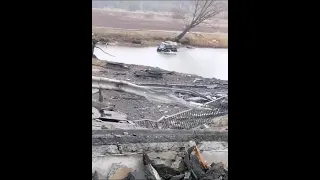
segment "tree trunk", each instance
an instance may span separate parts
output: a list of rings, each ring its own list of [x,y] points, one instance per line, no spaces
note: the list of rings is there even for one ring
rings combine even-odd
[[[191,26],[187,26],[184,31],[175,38],[176,41],[178,41],[183,37],[184,37],[187,32],[192,28]]]

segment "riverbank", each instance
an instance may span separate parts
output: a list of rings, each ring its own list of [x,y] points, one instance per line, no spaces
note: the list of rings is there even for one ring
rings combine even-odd
[[[100,27],[92,27],[93,39],[106,43],[114,44],[122,46],[138,47],[157,46],[163,41],[167,40],[171,40],[181,33],[177,31],[173,31],[139,30],[134,30],[120,29]],[[218,48],[228,48],[228,34],[222,33],[191,33],[186,34],[181,40],[181,44],[186,45],[197,47]]]
[[[228,94],[228,81],[220,80],[213,78],[203,78],[199,76],[174,72],[167,73],[163,74],[161,78],[137,76],[137,72],[143,71],[147,69],[150,69],[167,72],[163,70],[146,66],[127,64],[123,64],[126,68],[124,69],[114,68],[106,66],[106,61],[96,59],[92,59],[92,75],[95,76],[104,77],[126,81],[140,85],[155,85],[168,86],[175,84],[179,88],[195,91],[211,98],[217,98]],[[123,113],[126,114],[128,120],[137,120],[146,119],[157,120],[163,116],[177,113],[189,109],[178,105],[165,104],[156,102],[151,102],[145,98],[127,93],[109,90],[104,90],[103,92],[104,100],[114,105],[114,109]],[[187,99],[191,97],[181,95],[181,98]],[[98,99],[97,93],[92,99]]]

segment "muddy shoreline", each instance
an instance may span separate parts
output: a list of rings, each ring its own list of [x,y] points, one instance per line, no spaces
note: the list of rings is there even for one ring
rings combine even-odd
[[[158,46],[162,42],[168,40],[173,40],[178,34],[179,36],[180,31],[175,32],[165,31],[138,30],[117,29],[111,28],[101,28],[93,27],[92,30],[93,34],[94,34],[92,38],[105,44],[106,43],[117,45],[119,46],[138,47]],[[228,34],[220,33],[187,33],[180,41],[182,45],[187,46],[201,47],[208,48],[228,48]]]
[[[228,94],[228,81],[211,78],[205,78],[195,75],[186,74],[175,72],[171,74],[163,74],[162,78],[143,77],[134,75],[136,71],[142,71],[148,69],[156,69],[151,67],[139,65],[125,64],[128,69],[122,69],[106,68],[106,61],[96,59],[92,59],[92,75],[94,76],[105,77],[120,80],[122,80],[141,85],[162,85],[169,86],[173,84],[185,86],[183,89],[195,91],[211,98],[218,98]],[[146,119],[157,120],[163,116],[177,113],[188,109],[188,108],[177,105],[164,104],[150,101],[143,97],[134,95],[127,93],[110,90],[103,90],[103,100],[114,105],[114,110],[121,112],[127,115],[127,120],[137,120]],[[92,96],[94,100],[98,100],[98,93]],[[193,98],[192,97],[180,95],[183,99]]]

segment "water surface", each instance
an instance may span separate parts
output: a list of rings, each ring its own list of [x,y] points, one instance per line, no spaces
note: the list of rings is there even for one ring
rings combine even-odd
[[[107,46],[98,46],[105,51],[115,56],[116,57],[112,57],[107,55],[98,48],[95,49],[95,54],[99,59],[125,63],[130,64],[145,65],[147,66],[158,67],[162,69],[191,74],[195,74],[203,77],[212,78],[212,77],[224,80],[228,80],[228,49],[201,48],[189,49],[183,47],[179,48],[179,52],[175,55],[163,54],[156,52],[156,47],[145,47],[143,48],[129,47]]]

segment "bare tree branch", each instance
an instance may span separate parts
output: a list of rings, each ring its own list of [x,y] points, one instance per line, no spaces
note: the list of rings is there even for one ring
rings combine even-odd
[[[176,40],[180,40],[185,34],[193,28],[202,23],[206,20],[210,19],[214,17],[222,12],[226,10],[225,5],[221,1],[217,0],[193,0],[195,1],[193,13],[192,11],[192,18],[190,22],[185,27],[184,31],[176,37]]]
[[[202,22],[202,24],[205,24],[209,26],[215,30],[218,30],[219,26],[214,26],[211,24],[206,22]]]

